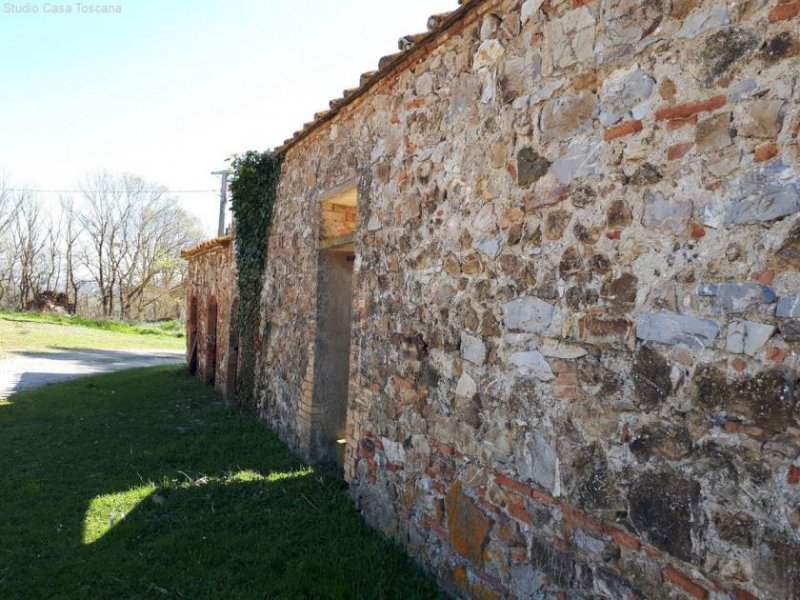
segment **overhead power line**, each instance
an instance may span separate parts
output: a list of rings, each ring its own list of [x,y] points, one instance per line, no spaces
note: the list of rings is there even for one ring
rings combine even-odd
[[[67,190],[45,189],[19,188],[9,188],[5,191],[12,192],[50,193],[62,193],[66,194],[71,193],[81,193],[90,192],[93,190]],[[177,193],[185,194],[190,193],[208,193],[219,194],[218,190],[182,190],[160,189],[137,189],[136,192],[152,192]],[[103,192],[110,193],[125,193],[131,190],[102,190]]]

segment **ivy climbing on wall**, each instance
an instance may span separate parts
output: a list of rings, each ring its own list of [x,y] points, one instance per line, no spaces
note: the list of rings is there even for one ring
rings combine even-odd
[[[257,344],[261,325],[260,316],[260,299],[265,263],[267,256],[267,242],[280,175],[282,157],[271,151],[250,151],[233,157],[231,182],[232,208],[236,223],[235,251],[238,276],[238,297],[239,359],[237,383],[237,395],[241,406],[250,412],[255,410],[254,388]],[[265,339],[269,331],[264,330],[260,333]],[[268,327],[266,320],[264,328]]]

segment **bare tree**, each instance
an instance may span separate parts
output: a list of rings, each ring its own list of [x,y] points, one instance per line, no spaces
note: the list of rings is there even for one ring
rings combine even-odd
[[[4,174],[0,173],[0,231],[5,230],[11,219],[14,211],[15,201],[12,194],[9,190],[8,179]]]
[[[125,319],[158,318],[165,316],[178,316],[186,269],[179,257],[180,250],[202,239],[197,221],[181,209],[165,188],[130,174],[116,175],[99,173],[85,179],[80,198],[61,197],[53,211],[51,205],[31,193],[12,193],[0,178],[0,224],[5,224],[0,229],[0,304],[22,308],[43,307],[52,301],[72,312],[80,306],[92,313],[94,304],[101,316]]]
[[[128,251],[126,230],[132,207],[129,199],[121,189],[122,185],[119,180],[110,174],[103,172],[87,178],[82,189],[85,205],[80,217],[80,221],[88,239],[87,248],[84,258],[84,266],[91,274],[98,288],[103,316],[109,317],[114,313],[115,295],[121,262]]]
[[[150,305],[163,296],[162,288],[167,273],[174,272],[172,263],[177,262],[180,249],[201,238],[197,223],[168,196],[166,188],[150,183],[139,177],[128,174],[115,177],[105,172],[88,179],[84,187],[84,205],[80,218],[88,248],[84,263],[98,289],[103,315],[127,319],[140,314]],[[172,279],[167,283],[174,286]]]
[[[19,308],[24,310],[27,306],[41,290],[42,284],[49,278],[49,274],[42,269],[46,246],[48,240],[44,222],[41,203],[31,193],[24,191],[19,194],[19,201],[10,223],[11,240],[12,276],[16,278],[17,298]]]
[[[64,220],[63,246],[65,277],[65,291],[69,311],[74,313],[78,305],[78,296],[83,283],[76,278],[76,267],[78,247],[78,242],[83,230],[75,204],[71,197],[60,197],[60,203],[61,213]]]

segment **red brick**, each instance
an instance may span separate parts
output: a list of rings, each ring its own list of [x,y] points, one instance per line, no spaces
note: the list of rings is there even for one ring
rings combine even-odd
[[[497,515],[501,512],[499,508],[484,498],[480,496],[477,500],[478,505],[484,509],[487,512]]]
[[[675,160],[680,158],[686,155],[691,149],[695,144],[692,142],[682,142],[684,143],[679,143],[672,146],[667,150],[667,160]]]
[[[514,518],[518,520],[527,524],[532,524],[532,520],[528,512],[525,508],[521,503],[509,503],[507,507],[508,513]]]
[[[788,355],[788,350],[774,346],[772,346],[767,348],[766,352],[766,356],[770,361],[779,363],[784,361],[784,360]]]
[[[701,101],[697,101],[660,109],[656,113],[656,121],[671,119],[686,118],[701,112],[708,112],[719,108],[725,105],[726,99],[724,95],[720,95]]]
[[[777,273],[773,270],[768,269],[759,273],[753,277],[754,281],[758,282],[765,285],[771,285],[774,280],[776,274]]]
[[[791,3],[781,4],[774,7],[769,13],[768,18],[770,22],[773,22],[791,19],[800,14],[800,2],[789,2]]]
[[[564,517],[564,523],[572,526],[577,525],[582,528],[586,529],[590,531],[601,532],[604,530],[604,526],[600,521],[596,521],[591,518],[583,511],[567,503],[561,503],[560,508]]]
[[[694,239],[698,240],[705,236],[706,232],[705,228],[701,224],[693,223],[691,227],[691,235]]]
[[[755,426],[749,426],[744,428],[745,434],[751,437],[760,441],[764,441],[768,439],[769,435],[767,431],[761,427]]]
[[[516,181],[517,177],[517,172],[516,167],[515,165],[511,163],[507,163],[506,168],[507,171],[513,180]]]
[[[576,386],[566,385],[568,386],[555,386],[553,390],[554,397],[561,399],[573,399],[577,397],[577,393],[578,391]]]
[[[763,162],[775,157],[778,153],[778,149],[777,144],[773,142],[770,142],[759,146],[755,149],[754,156],[754,162]]]
[[[727,421],[724,425],[725,431],[729,433],[737,433],[742,430],[742,426],[740,423],[733,421]]]
[[[501,474],[497,474],[495,478],[497,484],[504,488],[515,492],[523,496],[529,497],[531,494],[531,488]]]
[[[759,600],[759,598],[747,591],[740,588],[734,588],[734,594],[735,600]]]
[[[639,132],[643,130],[642,122],[639,120],[634,120],[632,121],[628,121],[607,129],[604,134],[605,141],[610,141],[614,139]]]
[[[647,544],[643,544],[642,549],[645,553],[653,557],[658,557],[662,556],[662,551],[657,548],[651,545]]]
[[[531,497],[537,500],[544,502],[548,504],[555,504],[555,499],[551,495],[541,491],[535,489],[531,489],[530,492]]]
[[[787,476],[787,482],[792,485],[796,485],[800,484],[800,466],[790,465]]]
[[[573,365],[557,365],[555,362],[551,365],[556,374],[556,377],[554,381],[555,384],[564,386],[569,385],[577,385],[578,381],[577,376],[577,368]]]
[[[681,588],[691,596],[698,600],[704,600],[708,594],[707,590],[699,585],[687,576],[668,565],[662,572],[665,579]]]
[[[689,125],[696,125],[698,120],[697,113],[688,117],[682,117],[671,119],[667,122],[667,129],[670,131]]]
[[[641,542],[637,539],[624,531],[617,529],[613,529],[609,532],[612,538],[620,546],[636,551],[640,550],[641,546]]]

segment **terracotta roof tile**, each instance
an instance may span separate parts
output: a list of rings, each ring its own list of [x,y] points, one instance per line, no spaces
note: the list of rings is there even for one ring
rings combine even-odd
[[[181,250],[180,254],[181,258],[188,260],[206,252],[214,250],[218,248],[224,248],[230,246],[232,238],[229,234],[204,241],[193,247]]]
[[[292,137],[284,141],[282,145],[274,150],[279,153],[285,152],[292,146],[297,143],[312,131],[333,117],[345,106],[367,91],[399,64],[416,49],[423,45],[434,44],[445,31],[453,25],[461,20],[473,10],[495,0],[458,0],[459,8],[453,11],[434,15],[428,18],[427,24],[428,32],[412,34],[399,38],[398,45],[400,52],[382,57],[378,60],[378,70],[363,73],[360,78],[358,87],[345,90],[342,97],[333,99],[329,103],[330,109],[318,112],[314,116],[314,120],[304,125],[302,129],[293,133]]]
[[[435,31],[438,27],[452,15],[454,11],[432,15],[428,19],[427,24],[427,28],[429,32]],[[461,4],[461,2],[458,3]]]

